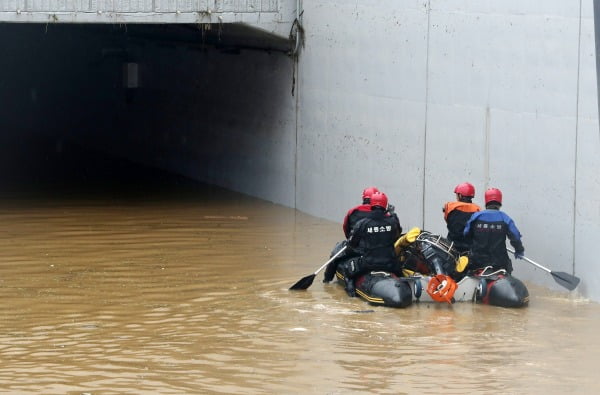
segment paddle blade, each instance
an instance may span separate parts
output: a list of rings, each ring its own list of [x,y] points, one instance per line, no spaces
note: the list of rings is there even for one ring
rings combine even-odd
[[[311,274],[301,279],[289,288],[289,290],[305,290],[311,286],[316,276],[316,274]]]
[[[557,283],[571,291],[575,289],[580,282],[579,278],[570,274],[563,272],[556,272],[552,271],[551,274]]]

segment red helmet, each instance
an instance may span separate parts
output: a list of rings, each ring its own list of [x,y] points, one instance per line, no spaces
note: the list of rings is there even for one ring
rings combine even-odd
[[[467,182],[463,182],[465,183],[458,184],[455,188],[453,193],[460,194],[465,197],[469,197],[473,198],[475,195],[475,189],[473,185]]]
[[[486,205],[491,202],[496,202],[500,204],[502,204],[502,193],[499,189],[495,188],[489,188],[485,193],[485,203]]]
[[[364,202],[368,199],[370,199],[372,195],[376,192],[380,192],[379,191],[376,187],[368,187],[364,189],[362,195],[363,202]]]
[[[371,209],[372,209],[377,206],[383,208],[383,209],[387,209],[388,205],[388,199],[386,195],[382,192],[377,191],[371,196],[370,201]]]

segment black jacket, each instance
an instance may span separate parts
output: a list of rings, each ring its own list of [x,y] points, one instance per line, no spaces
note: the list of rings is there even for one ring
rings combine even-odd
[[[362,256],[362,262],[365,270],[387,270],[398,263],[398,259],[395,252],[394,245],[395,241],[400,237],[401,229],[397,216],[388,214],[382,209],[375,209],[370,213],[368,217],[361,219],[354,227],[348,243],[349,247]]]
[[[446,203],[443,208],[444,218],[447,224],[448,233],[447,238],[454,243],[455,248],[460,252],[468,251],[469,247],[469,241],[463,234],[466,223],[468,222],[474,212],[480,211],[480,207],[473,203],[467,202],[455,201]]]

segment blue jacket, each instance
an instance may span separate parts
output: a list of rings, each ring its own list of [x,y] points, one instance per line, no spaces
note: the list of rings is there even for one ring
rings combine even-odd
[[[521,240],[521,235],[513,220],[505,213],[496,209],[487,209],[482,211],[474,213],[466,224],[463,234],[471,242],[470,266],[472,269],[481,268],[487,266],[492,266],[496,269],[506,269],[509,273],[512,272],[512,264],[508,255],[505,242],[508,237],[511,244],[517,252],[524,252],[524,248]]]

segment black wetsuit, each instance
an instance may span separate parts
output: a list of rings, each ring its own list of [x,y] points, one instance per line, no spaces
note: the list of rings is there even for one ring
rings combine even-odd
[[[358,267],[349,275],[352,277],[372,271],[386,271],[400,273],[400,267],[394,247],[394,243],[400,236],[402,229],[396,215],[390,215],[383,209],[376,208],[365,218],[360,220],[353,228],[351,237],[348,241],[348,246],[360,256],[358,259]]]

